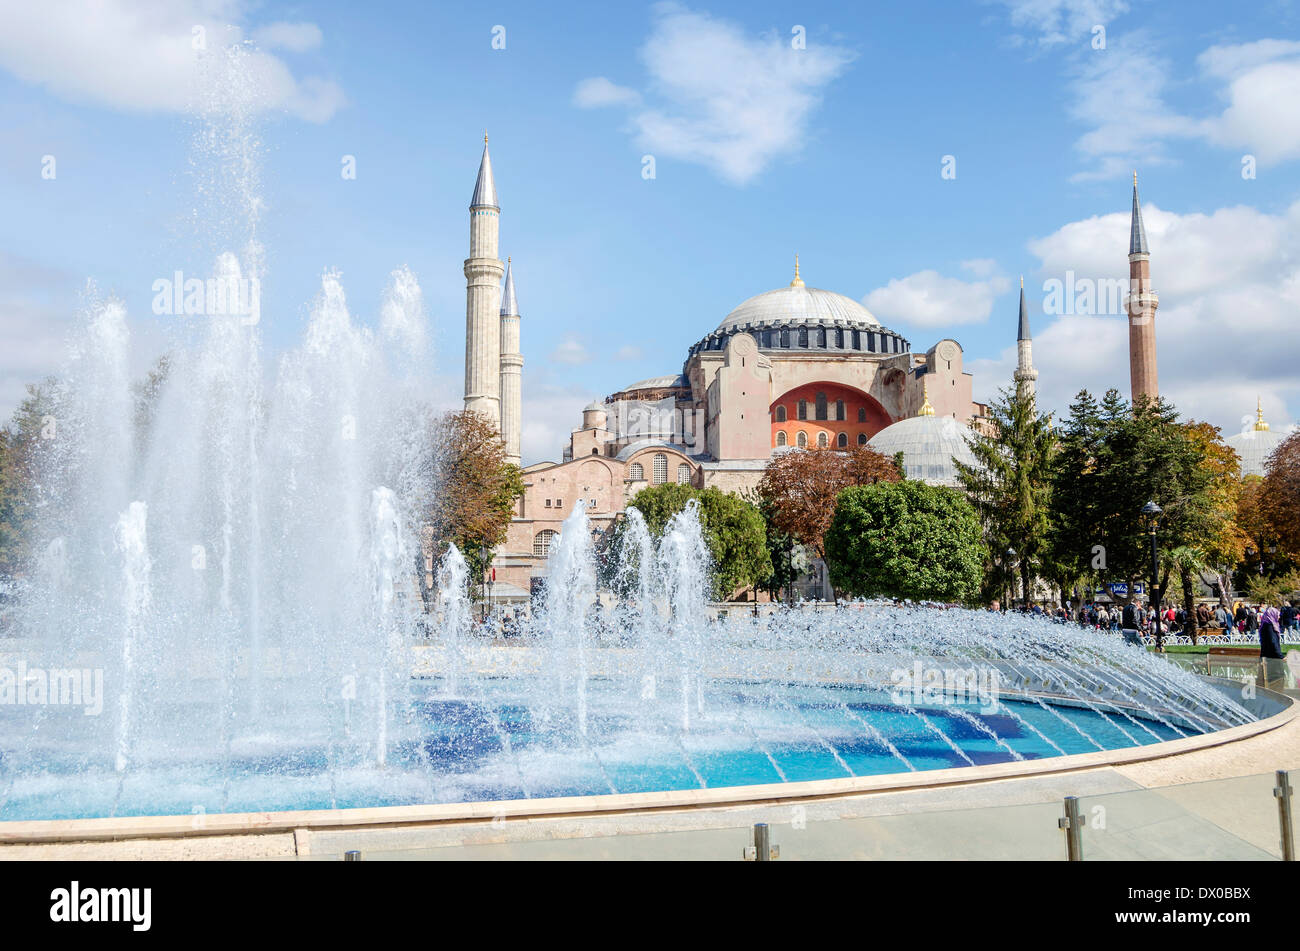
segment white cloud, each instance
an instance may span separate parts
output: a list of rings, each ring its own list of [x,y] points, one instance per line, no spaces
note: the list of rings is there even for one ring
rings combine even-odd
[[[541,461],[559,461],[563,450],[568,444],[571,432],[580,426],[583,407],[600,397],[591,391],[578,386],[558,385],[529,379],[526,374],[523,393],[524,421],[521,436],[521,456],[524,466]]]
[[[557,363],[574,366],[590,363],[593,357],[583,344],[575,337],[569,336],[562,341],[550,355],[550,361]]]
[[[1077,40],[1090,34],[1095,26],[1105,26],[1112,20],[1128,11],[1130,5],[1124,0],[999,0],[1007,9],[1013,26],[1031,31],[1036,35],[1032,38],[1038,45],[1047,47]]]
[[[637,105],[641,99],[640,94],[631,88],[620,86],[603,77],[595,77],[580,81],[575,89],[573,103],[580,108],[594,108],[615,105]]]
[[[624,104],[635,107],[630,123],[639,147],[659,158],[673,158],[704,165],[732,184],[743,185],[753,180],[775,159],[797,154],[808,138],[808,119],[820,101],[820,90],[842,73],[854,56],[850,50],[810,40],[804,49],[794,49],[791,34],[775,32],[751,39],[738,25],[668,3],[655,7],[653,31],[639,53],[649,74],[646,107],[639,106],[641,94],[601,78],[583,80],[574,95],[580,105]]]
[[[1262,397],[1266,416],[1277,429],[1295,421],[1286,406],[1300,398],[1300,377],[1294,364],[1300,349],[1300,323],[1293,318],[1300,306],[1300,261],[1291,250],[1300,244],[1300,205],[1298,201],[1282,214],[1270,215],[1248,207],[1221,208],[1211,214],[1182,215],[1144,207],[1150,247],[1153,286],[1160,297],[1156,323],[1160,391],[1187,417],[1208,420],[1229,434],[1239,430],[1242,416],[1253,412],[1257,395]],[[1034,335],[1034,361],[1040,372],[1038,387],[1042,407],[1064,414],[1078,389],[1087,388],[1097,396],[1113,385],[1127,398],[1130,392],[1127,321],[1121,316],[1070,316],[1051,317]],[[1081,276],[1127,280],[1128,213],[1119,213],[1070,223],[1028,246],[1043,262],[1042,276],[1059,279],[1067,269]],[[987,399],[1010,381],[1016,351],[1009,347],[996,359],[971,361],[979,399]]]
[[[963,262],[963,267],[972,272],[987,270],[990,276],[985,280],[967,281],[943,276],[933,270],[924,270],[900,279],[893,279],[884,287],[875,289],[864,298],[864,305],[887,324],[894,322],[920,327],[938,327],[985,322],[991,313],[994,297],[1008,289],[1009,281],[1004,277],[991,275],[995,266],[993,261],[978,260]]]
[[[285,22],[276,22],[257,29],[253,32],[253,40],[260,47],[267,49],[282,49],[294,52],[302,52],[319,47],[323,39],[322,33],[319,27],[312,23],[302,22],[295,23]]]
[[[619,348],[614,355],[614,359],[618,361],[632,361],[641,359],[644,355],[643,347],[628,344]]]
[[[240,46],[244,39],[244,5],[238,0],[69,0],[59,3],[31,3],[24,0],[0,0],[0,66],[24,81],[44,86],[54,95],[75,102],[91,102],[129,111],[179,112],[201,107],[284,110],[310,121],[326,121],[345,101],[336,83],[319,77],[296,78],[283,61],[267,52]],[[281,48],[300,49],[311,40],[319,41],[319,31],[312,24],[278,24],[267,27],[272,41]],[[220,104],[212,96],[214,87],[221,87]],[[238,55],[228,55],[232,47],[239,47]],[[196,35],[204,48],[195,50]]]
[[[1211,141],[1222,146],[1248,149],[1264,165],[1300,158],[1300,58],[1280,62],[1264,62],[1232,78],[1226,94],[1229,104],[1221,116],[1207,121],[1204,132]]]
[[[1300,158],[1300,112],[1293,104],[1300,100],[1300,43],[1273,39],[1210,47],[1196,59],[1201,82],[1211,85],[1226,105],[1221,113],[1184,116],[1167,104],[1165,94],[1178,78],[1170,60],[1153,52],[1155,40],[1139,31],[1112,41],[1107,49],[1073,59],[1070,116],[1090,128],[1075,145],[1090,167],[1073,177],[1079,181],[1108,179],[1126,175],[1131,168],[1169,163],[1168,145],[1175,140],[1203,140],[1219,146],[1247,151],[1265,165]]]

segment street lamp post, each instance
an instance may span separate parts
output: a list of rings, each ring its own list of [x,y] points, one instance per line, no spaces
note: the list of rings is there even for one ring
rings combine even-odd
[[[481,595],[485,598],[483,614],[483,620],[485,624],[488,620],[490,608],[490,596],[488,586],[488,558],[490,553],[485,544],[481,546],[479,551],[482,572],[481,579]]]
[[[1015,581],[1015,568],[1018,556],[1014,548],[1008,547],[1005,554],[1010,575],[1010,596],[1004,603],[1004,610],[1010,610],[1010,601],[1014,601]]]
[[[1157,652],[1163,652],[1163,636],[1160,612],[1160,605],[1158,601],[1158,559],[1157,536],[1158,521],[1163,509],[1152,500],[1141,509],[1142,515],[1148,520],[1151,552],[1151,588],[1149,600],[1153,605],[1155,616],[1155,639]]]

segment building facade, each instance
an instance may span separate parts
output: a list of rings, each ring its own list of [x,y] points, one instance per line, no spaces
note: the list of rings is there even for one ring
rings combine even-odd
[[[747,298],[687,350],[680,371],[632,383],[588,406],[557,459],[524,467],[525,491],[493,562],[496,572],[495,600],[526,601],[545,575],[547,556],[566,516],[581,499],[597,532],[607,530],[642,488],[671,482],[738,492],[755,488],[772,455],[801,448],[849,448],[868,445],[890,453],[902,451],[911,476],[942,484],[954,484],[952,458],[969,461],[964,435],[970,427],[990,432],[987,407],[972,399],[973,382],[959,341],[944,337],[920,352],[851,297],[805,285],[797,258],[789,283]],[[498,252],[500,208],[486,139],[471,206],[471,248],[465,267],[467,290],[465,407],[485,413],[500,428],[510,461],[520,461],[519,437],[526,420],[521,400],[520,315],[513,264],[502,265]],[[1149,256],[1135,178],[1129,255],[1131,290],[1128,302],[1133,393],[1156,395],[1154,320],[1157,298],[1150,288]],[[1038,375],[1032,364],[1032,341],[1022,279],[1015,385],[1033,395]]]

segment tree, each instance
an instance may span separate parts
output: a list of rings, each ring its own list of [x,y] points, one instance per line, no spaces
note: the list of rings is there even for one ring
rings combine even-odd
[[[1262,490],[1262,508],[1269,527],[1284,553],[1292,559],[1300,560],[1300,430],[1295,430],[1275,447],[1266,461]]]
[[[641,489],[628,504],[641,513],[652,536],[658,539],[671,518],[682,511],[691,499],[698,500],[702,533],[712,559],[712,587],[715,600],[726,600],[739,590],[758,585],[769,578],[773,569],[767,545],[765,520],[757,508],[734,493],[725,493],[713,486],[700,490],[688,485],[667,483]]]
[[[7,578],[24,573],[29,568],[36,508],[38,504],[41,462],[45,442],[53,438],[55,381],[51,378],[38,385],[28,385],[27,394],[5,427],[0,430],[0,578]]]
[[[505,448],[497,431],[486,417],[471,410],[446,414],[434,421],[431,437],[439,449],[434,458],[433,490],[426,506],[426,539],[438,555],[454,543],[467,561],[471,586],[481,578],[491,559],[490,553],[485,561],[480,553],[481,546],[490,551],[503,542],[518,499],[525,493],[521,470],[506,461]]]
[[[1079,393],[1062,437],[1062,450],[1054,484],[1055,547],[1059,558],[1080,572],[1129,581],[1146,577],[1152,603],[1160,603],[1173,572],[1191,571],[1191,560],[1162,558],[1160,577],[1151,578],[1149,540],[1139,512],[1147,501],[1155,501],[1163,510],[1159,527],[1159,546],[1166,553],[1184,546],[1199,549],[1231,547],[1231,534],[1223,524],[1233,516],[1231,480],[1235,478],[1228,447],[1222,443],[1217,429],[1199,423],[1179,423],[1177,411],[1165,400],[1140,399],[1131,407],[1112,389],[1098,406],[1086,391]]]
[[[1033,578],[1051,574],[1048,563],[1050,552],[1049,533],[1052,478],[1056,467],[1057,441],[1048,416],[1038,415],[1033,398],[1024,387],[1013,391],[1003,390],[988,408],[994,435],[972,430],[969,441],[978,464],[973,466],[954,460],[958,477],[983,525],[990,550],[1000,553],[1010,547],[1017,551],[1019,571],[1026,601],[1032,600]]]
[[[826,538],[826,549],[832,585],[852,595],[870,597],[877,596],[974,604],[978,597],[986,552],[979,519],[972,505],[957,491],[912,480],[846,488],[840,493]]]
[[[787,452],[772,460],[768,465],[758,486],[758,493],[767,503],[771,523],[776,529],[811,549],[818,557],[826,559],[825,536],[835,510],[837,496],[845,488],[900,480],[900,473],[894,461],[873,450],[862,447],[853,450],[819,449]]]
[[[797,580],[807,561],[806,553],[793,536],[777,527],[774,522],[775,509],[772,503],[755,489],[750,489],[740,493],[743,499],[756,507],[764,519],[766,545],[773,572],[756,587],[768,592],[770,598],[779,599],[784,591]]]

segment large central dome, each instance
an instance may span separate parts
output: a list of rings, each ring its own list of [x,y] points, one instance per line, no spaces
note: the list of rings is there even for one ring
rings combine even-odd
[[[856,301],[843,295],[822,289],[806,287],[801,282],[796,285],[782,287],[759,294],[746,300],[729,313],[718,327],[716,332],[725,332],[750,327],[761,327],[773,325],[789,326],[793,324],[840,325],[866,329],[881,329],[880,323],[866,308]]]

